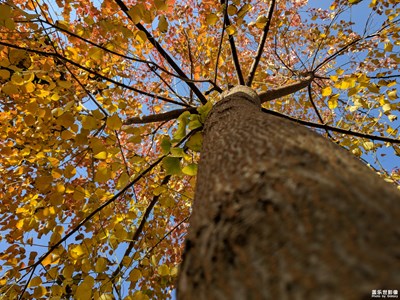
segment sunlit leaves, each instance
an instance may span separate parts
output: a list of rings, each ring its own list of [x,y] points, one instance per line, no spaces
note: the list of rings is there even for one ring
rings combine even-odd
[[[209,82],[194,82],[201,91],[211,90],[204,105],[191,93],[182,77],[177,75],[165,59],[149,41],[151,37],[158,41],[190,79],[210,80],[223,90],[237,82],[228,35],[234,37],[244,75],[248,72],[267,18],[269,1],[229,1],[227,7],[216,1],[202,1],[196,4],[185,1],[163,0],[126,2],[132,21],[112,2],[79,1],[73,4],[57,0],[51,7],[48,2],[15,1],[0,4],[0,40],[35,52],[0,46],[0,92],[2,96],[0,114],[0,174],[4,188],[0,192],[2,219],[3,241],[16,244],[0,255],[4,268],[10,271],[0,285],[13,284],[22,265],[33,264],[43,252],[28,257],[30,244],[41,244],[43,250],[55,244],[88,215],[129,184],[145,169],[160,157],[166,156],[159,164],[111,204],[100,211],[77,232],[41,262],[47,272],[37,269],[27,291],[38,298],[64,297],[68,285],[74,298],[109,300],[113,290],[110,276],[120,262],[124,267],[124,277],[118,277],[114,283],[115,288],[127,291],[132,299],[164,299],[173,283],[182,250],[184,226],[171,229],[189,215],[202,139],[200,131],[212,106],[219,100],[219,94]],[[300,72],[313,70],[322,61],[362,36],[365,28],[369,35],[382,24],[388,24],[376,37],[356,43],[318,68],[312,87],[313,99],[325,123],[363,132],[398,137],[398,77],[392,77],[398,70],[398,29],[390,24],[398,12],[393,6],[394,1],[371,1],[374,12],[371,16],[371,26],[364,28],[352,12],[347,10],[338,16],[339,22],[333,21],[332,16],[339,13],[338,2],[325,11],[314,1],[315,10],[307,6],[305,1],[278,1],[253,87],[258,91],[265,91],[296,81]],[[301,92],[269,103],[269,108],[294,116],[319,121],[306,93]],[[145,124],[123,125],[128,118],[168,112],[181,105],[162,102],[161,96],[198,109],[182,114],[178,119]],[[380,144],[369,140],[332,134],[337,142],[358,156],[380,151]],[[130,254],[121,257],[154,197],[159,198]],[[225,9],[231,25],[226,25],[220,47]],[[148,33],[135,27],[135,23],[144,25]],[[161,184],[167,174],[173,176],[168,183]],[[9,299],[18,299],[18,294],[12,294]],[[348,6],[358,1],[345,1]],[[157,95],[151,97],[139,91]],[[49,22],[41,24],[36,18]],[[129,287],[119,284],[128,281]]]

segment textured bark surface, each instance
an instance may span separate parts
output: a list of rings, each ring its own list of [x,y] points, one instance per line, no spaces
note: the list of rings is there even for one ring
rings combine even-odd
[[[244,87],[235,87],[212,110],[206,122],[196,193],[184,258],[178,282],[178,300],[269,299],[370,299],[372,289],[400,289],[400,195],[394,187],[385,182],[345,150],[313,132],[289,121],[260,112],[259,97],[251,90]]]

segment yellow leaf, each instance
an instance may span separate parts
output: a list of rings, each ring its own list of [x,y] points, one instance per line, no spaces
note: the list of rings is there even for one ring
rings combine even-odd
[[[140,43],[144,43],[147,39],[147,37],[144,31],[139,30],[136,34],[135,36],[136,40],[140,42]]]
[[[338,105],[338,96],[340,95],[336,94],[331,97],[330,98],[328,101],[328,106],[331,110],[335,109]]]
[[[197,174],[197,170],[198,168],[197,164],[190,164],[186,166],[182,169],[182,171],[183,173],[190,176],[195,176]]]
[[[258,28],[263,29],[268,20],[268,18],[266,16],[262,15],[257,18],[255,23]]]
[[[9,51],[8,58],[11,64],[15,65],[22,66],[27,69],[31,66],[32,62],[31,60],[28,52],[24,50],[16,49],[10,49]]]
[[[34,290],[33,297],[36,299],[38,299],[44,296],[45,294],[46,296],[47,291],[45,287],[41,285],[37,287]]]
[[[91,299],[92,293],[92,289],[89,284],[88,284],[84,282],[81,284],[80,284],[76,290],[75,295],[75,299],[80,300],[84,300]]]
[[[322,96],[330,96],[332,93],[332,88],[328,86],[329,87],[326,87],[322,89]]]
[[[4,69],[0,69],[0,78],[4,80],[7,80],[10,76],[10,72],[8,70]]]
[[[375,149],[374,148],[374,143],[369,141],[368,142],[364,142],[363,145],[363,146],[367,151]]]
[[[162,11],[166,11],[168,9],[168,5],[167,5],[165,0],[155,0],[154,3],[157,9]]]
[[[107,153],[106,151],[102,151],[100,152],[95,155],[93,156],[98,159],[103,160],[107,158]]]
[[[168,23],[165,16],[163,15],[162,14],[159,18],[158,28],[160,31],[164,33],[167,32],[168,28]]]
[[[89,130],[96,129],[97,127],[97,120],[91,116],[82,116],[82,127]]]
[[[219,19],[217,15],[213,13],[210,14],[206,16],[206,21],[207,25],[211,26],[216,24],[218,20]]]
[[[125,171],[124,174],[123,172],[118,180],[117,185],[117,189],[121,189],[126,186],[126,185],[128,182],[130,177],[129,176]]]
[[[16,73],[14,73],[11,77],[11,82],[16,85],[23,85],[25,81],[21,75]]]
[[[382,108],[385,113],[391,110],[391,105],[389,104],[384,104],[382,107]]]
[[[226,30],[227,34],[230,35],[234,35],[236,33],[236,29],[235,26],[231,25],[227,27]]]
[[[10,18],[11,16],[11,7],[10,5],[2,4],[0,6],[0,20],[4,20]]]
[[[1,86],[1,91],[5,93],[6,95],[11,96],[19,93],[19,91],[18,87],[10,82],[7,82],[2,88]]]
[[[65,167],[64,172],[64,176],[69,179],[70,178],[71,178],[76,175],[76,171],[75,167],[74,167],[70,165],[69,165]]]
[[[239,10],[237,14],[238,18],[243,18],[245,15],[252,7],[250,4],[244,4]]]
[[[68,130],[63,130],[61,134],[61,138],[64,140],[70,140],[74,135],[75,134]]]
[[[107,260],[103,257],[99,257],[101,258],[98,258],[96,263],[95,270],[98,273],[104,272],[106,270],[107,266]]]
[[[84,248],[80,245],[74,245],[76,246],[71,246],[71,248],[69,252],[71,257],[75,259],[81,257],[85,254]]]
[[[164,264],[158,267],[158,274],[162,276],[168,276],[170,273],[169,267],[166,265]]]
[[[32,93],[35,89],[36,88],[34,84],[31,82],[29,82],[23,86],[23,87],[25,91],[25,92],[30,93]]]
[[[129,281],[133,282],[137,282],[142,276],[142,275],[141,271],[137,269],[134,269],[130,272],[129,277]]]
[[[396,89],[391,91],[390,91],[386,94],[388,94],[388,98],[391,100],[395,100],[399,97],[397,95],[397,91]]]
[[[230,16],[231,16],[237,13],[238,10],[236,6],[234,5],[229,5],[227,9],[227,11],[229,15]]]
[[[130,299],[128,300],[148,300],[150,299],[147,295],[140,291],[136,291],[133,295],[134,296]],[[126,300],[126,299],[127,298],[123,299]]]
[[[144,4],[136,4],[138,5],[134,5],[128,12],[129,17],[130,16],[132,20],[135,24],[139,23],[142,19],[144,15],[144,11],[145,9],[143,5]]]
[[[103,56],[103,51],[100,49],[96,47],[93,47],[89,49],[88,53],[88,57],[89,57],[95,60],[100,60]]]
[[[106,122],[107,125],[110,129],[115,130],[119,130],[122,126],[122,122],[116,113],[114,115],[108,118]]]
[[[34,277],[34,279],[33,277],[29,283],[28,287],[31,287],[38,286],[42,283],[42,279],[39,277]]]
[[[390,42],[386,42],[388,43],[385,43],[384,48],[385,51],[387,52],[391,52],[393,50],[393,46]]]
[[[380,89],[379,86],[378,86],[375,84],[370,84],[372,85],[368,85],[368,87],[367,87],[370,92],[379,94],[380,93]]]
[[[67,265],[69,266],[65,266],[63,270],[62,275],[67,279],[71,279],[72,277],[72,275],[74,271],[74,267],[71,265]]]
[[[127,238],[127,232],[121,223],[117,223],[114,228],[114,234],[118,239],[123,240]]]
[[[103,183],[105,182],[111,178],[111,170],[105,165],[106,166],[101,166],[98,168],[94,179],[96,182]]]

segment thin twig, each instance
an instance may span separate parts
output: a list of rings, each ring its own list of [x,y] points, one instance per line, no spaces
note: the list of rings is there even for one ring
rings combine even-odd
[[[322,123],[320,124],[325,124],[325,123],[320,114],[318,108],[317,108],[315,103],[313,99],[311,88],[311,83],[308,87],[308,93],[309,99],[319,120]],[[330,133],[326,128],[325,130],[329,138],[334,139]]]

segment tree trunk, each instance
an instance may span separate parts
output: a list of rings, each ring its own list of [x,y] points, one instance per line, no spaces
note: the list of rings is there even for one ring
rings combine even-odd
[[[381,179],[347,151],[304,127],[260,111],[260,101],[255,92],[246,87],[238,86],[229,92],[212,110],[206,122],[193,211],[184,256],[177,287],[177,295],[179,300],[270,299],[370,299],[372,290],[385,289],[400,289],[400,194],[395,188]]]

